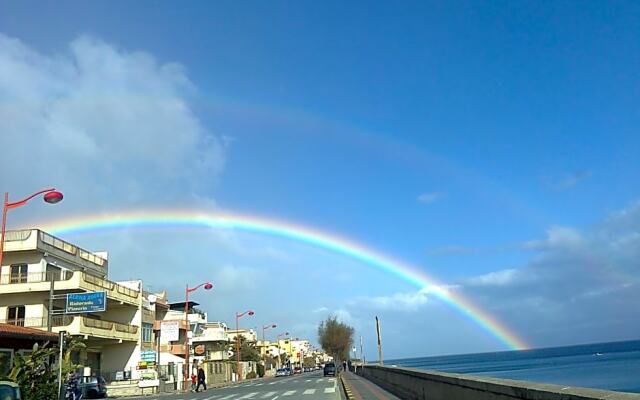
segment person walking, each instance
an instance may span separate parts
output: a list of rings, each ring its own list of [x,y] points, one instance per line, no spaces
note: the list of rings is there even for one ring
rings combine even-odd
[[[203,368],[199,366],[197,374],[198,381],[196,389],[196,392],[198,392],[201,385],[203,386],[205,391],[207,390],[206,383],[205,372]]]
[[[195,373],[192,373],[191,376],[191,392],[195,392],[196,390],[197,381],[197,377]]]

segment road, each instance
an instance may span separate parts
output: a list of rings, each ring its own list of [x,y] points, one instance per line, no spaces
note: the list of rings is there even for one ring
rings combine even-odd
[[[340,400],[339,387],[335,377],[323,377],[322,372],[315,372],[287,377],[258,380],[224,388],[210,389],[204,392],[196,393],[186,393],[156,396],[145,396],[144,399],[179,400],[239,400],[243,399],[254,400],[296,399],[315,400]]]

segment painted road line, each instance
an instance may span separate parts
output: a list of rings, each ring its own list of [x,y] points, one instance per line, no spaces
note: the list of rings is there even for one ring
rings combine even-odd
[[[266,393],[260,398],[266,398],[274,396],[274,395],[278,393],[274,391],[271,391]]]
[[[292,390],[284,392],[282,396],[290,396],[296,393],[296,390]]]
[[[273,381],[275,382],[270,382],[269,385],[273,385],[280,382]]]
[[[317,389],[308,389],[303,392],[304,395],[314,394],[316,390]]]
[[[232,394],[225,396],[219,399],[220,400],[226,400],[230,399],[236,395],[237,394]]]
[[[310,379],[306,379],[305,382],[310,382],[313,380]]]
[[[324,389],[324,393],[335,393],[336,390],[335,387],[329,387]]]
[[[248,399],[252,398],[258,394],[258,392],[252,392],[238,398],[239,399]]]

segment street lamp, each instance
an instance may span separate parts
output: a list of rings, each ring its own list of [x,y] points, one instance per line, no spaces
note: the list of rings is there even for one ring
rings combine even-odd
[[[253,310],[249,310],[242,313],[236,313],[236,352],[237,366],[238,380],[239,382],[242,378],[240,360],[240,342],[239,323],[239,319],[245,315],[252,316],[255,314]]]
[[[280,341],[280,337],[289,335],[289,332],[284,332],[277,335],[278,354],[278,359],[277,359],[279,367],[281,363],[281,358]]]
[[[262,334],[263,342],[265,342],[265,330],[272,328],[276,328],[277,326],[277,324],[273,323],[274,324],[269,324],[262,326],[262,330],[263,336]]]
[[[209,282],[204,282],[190,289],[188,284],[186,285],[185,296],[185,322],[186,326],[184,342],[185,358],[184,381],[185,391],[188,387],[189,375],[189,363],[190,351],[188,343],[188,333],[190,330],[190,324],[188,319],[189,301],[189,293],[194,292],[202,287],[206,290],[210,290],[213,288],[213,284]]]
[[[273,323],[271,324],[263,325],[262,328],[262,337],[263,341],[262,346],[264,348],[265,358],[264,356],[265,367],[266,369],[266,355],[268,348],[266,348],[265,331],[265,330],[278,327],[277,326],[277,324]],[[272,364],[270,364],[270,368],[272,368]]]
[[[35,193],[19,201],[9,202],[9,193],[5,191],[2,218],[2,224],[0,246],[0,277],[1,275],[2,263],[3,259],[7,214],[8,210],[20,207],[24,205],[33,198],[44,193],[43,200],[50,204],[55,204],[59,202],[63,199],[63,194],[53,188],[48,188]]]

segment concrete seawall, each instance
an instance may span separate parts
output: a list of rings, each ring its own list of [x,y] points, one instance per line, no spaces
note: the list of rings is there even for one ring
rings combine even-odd
[[[604,390],[535,383],[531,382],[475,376],[434,371],[372,365],[366,367],[362,370],[358,369],[358,373],[404,400],[511,400],[515,399],[538,400],[579,400],[596,399],[619,400],[640,400],[640,394],[624,393]]]

